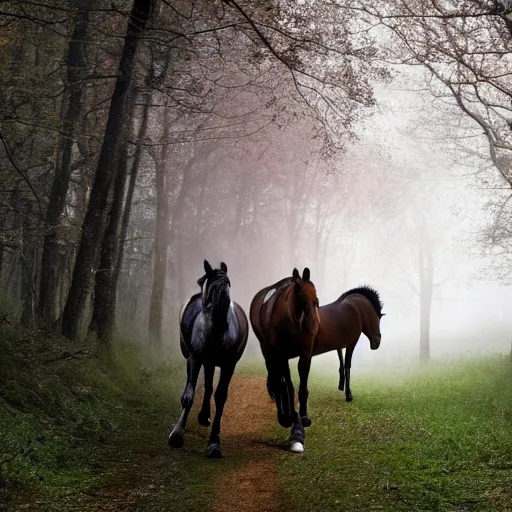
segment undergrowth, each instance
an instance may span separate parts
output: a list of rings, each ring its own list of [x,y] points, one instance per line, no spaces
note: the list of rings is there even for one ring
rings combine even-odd
[[[149,510],[158,510],[158,500],[166,501],[163,510],[180,510],[178,504],[168,500],[169,495],[189,501],[189,509],[200,508],[203,494],[209,483],[203,459],[203,440],[192,434],[188,440],[195,452],[173,453],[167,448],[166,437],[179,412],[179,397],[184,380],[184,360],[180,357],[159,361],[143,352],[139,344],[116,342],[113,353],[99,354],[92,343],[74,344],[44,330],[29,330],[3,324],[0,334],[0,509],[59,510],[96,510],[99,502],[104,510],[126,510],[132,502],[138,502],[137,510],[143,510],[146,501]],[[197,493],[183,493],[182,478],[198,484]],[[186,457],[201,458],[200,462],[192,467]],[[154,500],[157,489],[160,497]]]

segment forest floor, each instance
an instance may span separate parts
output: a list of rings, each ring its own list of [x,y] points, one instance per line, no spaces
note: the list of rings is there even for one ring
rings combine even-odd
[[[182,449],[176,450],[167,447],[167,435],[179,413],[179,398],[184,382],[184,360],[174,357],[175,363],[147,360],[135,345],[120,343],[114,356],[97,356],[88,345],[71,347],[60,339],[43,332],[2,328],[0,368],[0,511],[192,511],[375,511],[512,511],[512,370],[509,358],[499,357],[424,370],[416,374],[365,376],[353,372],[352,387],[355,402],[347,404],[336,387],[336,376],[313,371],[310,381],[310,415],[314,423],[307,431],[305,454],[287,452],[287,432],[277,426],[275,407],[266,395],[263,365],[241,364],[231,385],[222,426],[223,459],[206,460],[205,452],[209,431],[196,422],[203,386],[198,389]]]
[[[0,511],[184,511],[269,511],[277,509],[277,457],[284,450],[267,433],[275,418],[274,407],[266,392],[265,379],[259,368],[247,367],[232,379],[221,431],[223,459],[211,461],[204,456],[210,430],[199,425],[196,420],[204,391],[200,381],[187,427],[184,448],[178,450],[167,447],[167,436],[179,414],[179,399],[184,381],[184,361],[180,355],[173,363],[159,363],[147,358],[133,344],[120,344],[116,354],[108,357],[100,356],[87,345],[70,347],[66,342],[43,331],[24,331],[3,327],[0,333],[1,352],[0,369]]]
[[[278,509],[277,480],[277,446],[267,445],[264,435],[274,417],[272,405],[265,391],[265,379],[260,376],[237,376],[232,381],[221,432],[223,460],[206,460],[205,453],[209,431],[197,423],[196,419],[202,400],[202,387],[198,390],[187,428],[184,449],[176,450],[166,447],[166,437],[160,428],[147,432],[146,444],[141,445],[137,439],[137,449],[123,450],[119,467],[113,473],[113,478],[106,481],[91,493],[84,495],[78,504],[66,503],[67,510],[102,510],[115,511],[122,510],[145,511],[208,510],[223,512],[270,512]]]

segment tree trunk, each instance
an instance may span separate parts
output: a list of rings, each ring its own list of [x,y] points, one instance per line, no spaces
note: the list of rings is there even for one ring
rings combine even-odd
[[[99,267],[96,273],[93,311],[91,322],[89,327],[90,331],[97,331],[99,339],[106,345],[110,344],[115,326],[115,312],[117,281],[116,270],[121,248],[120,233],[127,176],[128,156],[128,139],[132,130],[125,124],[118,153],[117,169],[113,194],[108,223],[103,239]],[[126,118],[130,124],[133,117],[135,102],[135,94],[133,89],[127,99]]]
[[[116,188],[114,201],[111,209],[109,225],[105,233],[99,270],[96,275],[96,283],[93,314],[90,330],[97,330],[99,339],[105,344],[110,344],[115,327],[115,318],[117,298],[117,288],[124,252],[124,245],[128,230],[132,202],[142,153],[142,141],[147,129],[151,96],[149,96],[144,106],[141,123],[137,137],[138,143],[136,147],[129,175],[129,183],[123,209],[122,204],[127,175],[127,141],[124,141],[122,151],[125,155],[119,159],[119,169],[123,174],[122,179],[119,175],[116,179]],[[115,197],[119,197],[122,201],[116,201]],[[122,193],[117,189],[122,187]]]
[[[134,0],[129,19],[115,87],[112,97],[102,146],[99,158],[92,190],[82,228],[82,235],[74,269],[72,281],[62,319],[62,333],[69,338],[76,339],[79,335],[79,327],[90,291],[98,258],[105,225],[108,197],[114,175],[117,152],[125,114],[126,100],[132,78],[135,55],[141,36],[144,31],[151,13],[154,1],[140,0]]]
[[[37,254],[37,248],[34,233],[35,227],[31,225],[32,213],[29,203],[23,212],[22,229],[21,264],[21,288],[22,310],[21,323],[25,325],[29,325],[33,323],[35,319],[35,309],[37,296],[36,292],[37,280],[36,270]]]
[[[243,221],[243,217],[247,204],[247,196],[251,192],[247,190],[249,183],[249,172],[245,171],[242,175],[238,189],[237,200],[237,204],[233,221],[233,235],[235,238],[244,232]]]
[[[110,210],[108,224],[104,234],[100,256],[100,263],[95,275],[95,288],[92,319],[89,327],[89,331],[97,331],[99,339],[106,344],[110,343],[114,327],[114,317],[116,294],[116,290],[113,280],[120,245],[119,236],[119,231],[122,212],[127,174],[126,170],[127,164],[127,144],[124,140],[119,152],[116,177],[112,202]]]
[[[127,236],[129,224],[134,193],[143,149],[142,142],[147,130],[151,100],[151,95],[149,95],[143,109],[141,125],[139,131],[137,139],[137,144],[132,163],[130,173],[130,179],[121,224],[120,240],[121,242],[119,256],[116,262],[115,277],[115,282],[117,283],[123,261],[125,242]]]
[[[433,282],[434,268],[433,248],[425,226],[420,227],[419,254],[418,252],[419,260],[420,284],[420,361],[423,363],[428,362],[430,358],[430,329],[431,311],[433,291],[434,286]]]
[[[298,249],[300,236],[305,219],[305,215],[308,208],[306,204],[307,198],[307,192],[311,187],[312,183],[306,184],[306,180],[308,168],[307,162],[303,172],[298,174],[295,179],[291,181],[291,188],[289,192],[287,215],[287,227],[289,267],[293,268],[297,266]]]
[[[163,144],[158,160],[155,160],[156,178],[156,223],[153,268],[153,280],[149,311],[149,319],[148,330],[150,343],[159,351],[162,347],[162,326],[167,264],[170,233],[169,225],[170,219],[170,212],[167,168],[168,142],[170,125],[168,107],[164,111],[162,140]]]
[[[38,309],[39,316],[48,323],[53,324],[59,315],[58,298],[59,282],[61,278],[57,271],[58,266],[56,263],[61,256],[57,236],[58,224],[65,206],[65,201],[70,179],[70,168],[75,131],[83,108],[83,101],[86,85],[83,80],[86,69],[85,50],[87,44],[88,30],[88,10],[79,10],[77,14],[69,43],[66,61],[67,71],[67,79],[64,111],[62,119],[61,136],[57,151],[55,171],[46,214],[46,222],[41,263],[41,276]],[[78,9],[85,7],[84,2],[78,0]]]

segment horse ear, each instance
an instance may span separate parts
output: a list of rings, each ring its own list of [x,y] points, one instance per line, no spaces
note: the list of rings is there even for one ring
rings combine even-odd
[[[309,268],[305,267],[303,272],[302,279],[304,281],[310,281],[310,272]]]
[[[221,262],[220,265],[220,269],[225,273],[229,272],[228,271],[227,265],[223,262]]]
[[[204,263],[204,269],[207,275],[211,274],[213,271],[213,269],[207,260],[205,258]]]
[[[295,279],[299,279],[300,277],[299,270],[298,272],[297,268],[294,268],[292,273],[292,277]]]

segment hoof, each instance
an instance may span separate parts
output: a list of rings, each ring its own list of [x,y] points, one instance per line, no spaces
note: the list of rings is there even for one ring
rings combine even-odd
[[[209,458],[222,458],[220,443],[211,443],[207,446],[206,453],[206,457]]]
[[[311,426],[311,420],[308,416],[305,416],[301,417],[301,422],[303,426],[303,427],[307,428],[307,427]]]
[[[294,453],[303,453],[304,451],[304,445],[298,441],[293,441],[290,446],[290,451]]]
[[[338,386],[338,390],[343,391],[344,391],[344,384],[341,384],[341,382]]]
[[[169,446],[173,447],[174,448],[182,448],[184,444],[184,434],[183,430],[178,429],[174,429],[169,436],[168,441]]]
[[[208,415],[202,414],[201,411],[198,415],[198,423],[203,426],[205,427],[209,427],[211,423],[210,419],[209,419]]]
[[[351,394],[350,394],[346,396],[346,402],[351,402],[353,399]]]

